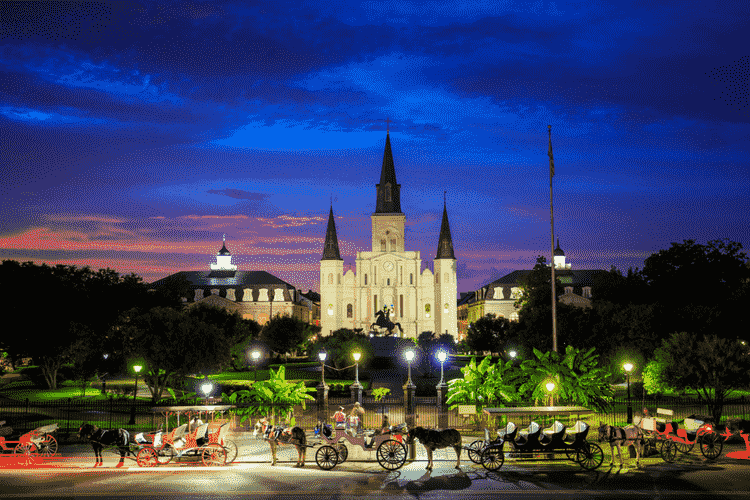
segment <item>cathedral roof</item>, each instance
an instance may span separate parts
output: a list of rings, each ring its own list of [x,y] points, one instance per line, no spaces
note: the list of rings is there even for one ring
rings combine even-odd
[[[444,203],[444,209],[443,213],[438,247],[436,259],[451,259],[455,260],[455,258],[450,230],[445,202]]]
[[[389,136],[388,132],[387,134],[381,172],[380,183],[376,185],[376,208],[375,213],[401,213],[400,200],[400,185],[396,181],[395,169]]]
[[[331,206],[330,210],[323,255],[321,260],[343,260],[340,255],[335,224],[333,213]]]

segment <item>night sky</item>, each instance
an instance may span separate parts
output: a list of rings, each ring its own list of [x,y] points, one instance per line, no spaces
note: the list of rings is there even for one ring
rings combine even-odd
[[[331,198],[346,270],[358,251],[370,250],[370,222],[388,125],[407,228],[406,250],[418,250],[429,268],[436,254],[444,190],[458,266],[458,291],[471,291],[512,270],[532,268],[537,255],[550,255],[548,124],[553,127],[555,232],[574,269],[642,268],[644,258],[676,241],[727,238],[750,247],[750,49],[750,18],[745,1],[568,2],[564,1],[328,1],[322,2],[3,2],[0,29],[0,258],[102,268],[141,275],[149,282],[181,270],[208,270],[224,235],[240,270],[266,270],[304,290],[319,290],[318,274]]]

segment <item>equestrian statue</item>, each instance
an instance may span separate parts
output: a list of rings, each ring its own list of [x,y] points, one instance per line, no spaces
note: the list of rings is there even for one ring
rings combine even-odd
[[[375,326],[387,329],[387,335],[392,335],[394,327],[397,327],[403,336],[403,330],[400,323],[394,323],[389,320],[390,310],[386,305],[382,310],[378,310],[375,315],[377,319],[376,318],[376,322],[370,325],[371,331]]]

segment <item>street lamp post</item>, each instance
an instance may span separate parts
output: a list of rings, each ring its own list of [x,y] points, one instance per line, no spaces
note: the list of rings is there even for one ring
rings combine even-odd
[[[627,423],[631,424],[633,420],[633,414],[631,401],[630,386],[629,378],[630,376],[630,372],[633,370],[634,366],[631,362],[626,362],[623,366],[626,372],[627,390]]]
[[[545,384],[546,389],[549,393],[549,406],[554,406],[554,397],[552,393],[554,391],[555,387],[555,383],[551,381]]]
[[[444,381],[444,363],[447,358],[447,353],[442,349],[438,352],[437,357],[441,364],[441,378],[436,388],[437,394],[437,404],[439,411],[438,426],[441,428],[447,428],[447,406],[445,403],[448,385]]]
[[[206,382],[201,385],[201,390],[203,391],[205,398],[205,403],[208,404],[208,400],[209,396],[213,389],[213,384],[210,382]]]
[[[361,403],[362,395],[362,386],[359,381],[358,374],[358,363],[361,357],[361,353],[357,351],[352,354],[355,360],[355,383],[351,386],[351,390],[352,398]]]
[[[108,374],[108,372],[103,372],[102,377],[102,386],[101,393],[105,395],[106,395],[106,378]],[[103,354],[103,358],[105,363],[109,356],[109,355],[110,354],[107,353]]]
[[[318,354],[321,365],[321,382],[317,387],[317,401],[318,419],[320,423],[325,422],[328,409],[328,387],[325,383],[324,374],[325,364],[324,364],[327,354],[325,351],[320,351]]]
[[[440,381],[438,385],[438,387],[445,385],[446,385],[444,381],[444,363],[447,358],[447,354],[446,352],[442,350],[438,352],[437,356],[441,364],[441,376]]]
[[[134,393],[133,402],[131,408],[131,415],[129,425],[135,425],[135,406],[137,390],[137,386],[138,374],[143,367],[139,365],[134,365],[133,368],[135,372],[135,376]]]
[[[406,351],[405,356],[407,360],[408,366],[408,376],[407,385],[410,386],[414,385],[411,379],[411,363],[416,355],[412,349]]]
[[[257,382],[257,363],[260,356],[260,352],[257,350],[253,350],[251,356],[253,360],[254,368],[254,381]]]
[[[325,351],[320,351],[318,355],[319,355],[319,359],[321,363],[321,385],[325,387],[324,373],[324,369],[325,365],[324,364],[327,354]]]

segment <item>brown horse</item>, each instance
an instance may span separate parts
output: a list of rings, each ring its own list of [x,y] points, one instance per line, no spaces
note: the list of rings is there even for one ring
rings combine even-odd
[[[412,444],[415,438],[421,442],[427,451],[428,461],[427,470],[432,470],[433,466],[433,453],[435,449],[450,447],[454,448],[457,456],[456,469],[460,469],[460,456],[462,448],[462,439],[460,433],[454,429],[434,430],[424,428],[419,426],[408,430],[407,444]]]
[[[103,464],[102,449],[106,446],[117,446],[120,453],[120,460],[116,467],[122,467],[124,464],[124,459],[126,455],[135,455],[130,449],[129,443],[130,441],[130,435],[128,431],[124,429],[102,429],[92,424],[82,423],[79,429],[78,437],[89,440],[91,442],[95,455],[96,461],[94,467],[96,467]]]
[[[272,454],[272,466],[276,465],[277,461],[277,448],[279,444],[286,445],[290,444],[296,447],[298,454],[298,459],[295,467],[304,467],[305,463],[306,439],[306,435],[303,429],[297,426],[289,428],[274,426],[265,418],[259,421],[262,427],[264,439],[268,441],[270,445]]]

